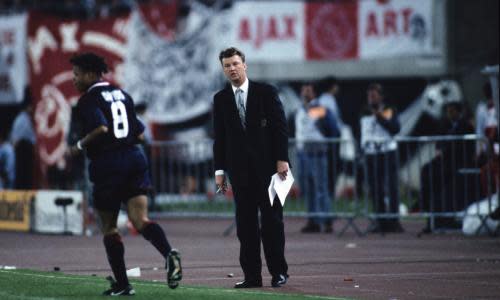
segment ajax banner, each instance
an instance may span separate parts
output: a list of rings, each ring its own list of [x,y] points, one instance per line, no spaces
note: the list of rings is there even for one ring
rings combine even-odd
[[[128,18],[112,18],[87,21],[62,19],[41,13],[31,12],[29,16],[28,27],[28,53],[30,72],[31,89],[34,101],[34,112],[35,128],[37,136],[37,145],[42,175],[45,175],[48,166],[57,165],[62,170],[65,166],[64,153],[66,146],[66,139],[69,129],[72,106],[78,101],[79,95],[72,83],[72,67],[69,61],[72,55],[79,52],[92,51],[105,58],[110,70],[106,77],[109,81],[120,84],[122,81],[123,59],[126,47],[126,36],[125,32]]]
[[[409,0],[393,0],[391,1],[359,1],[359,15],[358,19],[359,33],[359,52],[360,58],[376,58],[396,56],[423,55],[432,53],[433,49],[432,43],[434,31],[432,20],[433,12],[433,4],[431,0],[421,0],[417,1]]]
[[[235,3],[230,12],[229,42],[243,49],[248,55],[248,62],[263,62],[317,60],[331,60],[374,59],[395,56],[416,56],[432,54],[441,54],[438,47],[433,44],[433,40],[439,40],[443,31],[433,23],[433,16],[437,13],[432,0],[365,0],[361,1],[299,1],[283,1],[275,2],[247,1]]]

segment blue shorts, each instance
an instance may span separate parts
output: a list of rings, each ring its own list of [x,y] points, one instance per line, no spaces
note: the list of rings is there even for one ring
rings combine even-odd
[[[112,211],[118,211],[122,203],[126,204],[130,198],[140,195],[147,195],[151,190],[152,186],[148,168],[147,160],[143,152],[136,146],[132,147],[126,148],[103,153],[93,158],[90,163],[89,168],[90,179],[93,183],[93,205],[97,210]]]

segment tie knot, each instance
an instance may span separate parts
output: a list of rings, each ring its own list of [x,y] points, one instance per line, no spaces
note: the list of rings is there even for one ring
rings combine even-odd
[[[243,90],[239,88],[236,89],[236,93],[237,95],[244,92],[243,91]]]

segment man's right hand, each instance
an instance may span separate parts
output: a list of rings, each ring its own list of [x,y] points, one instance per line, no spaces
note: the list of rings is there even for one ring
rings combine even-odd
[[[215,178],[217,189],[217,193],[222,193],[224,194],[227,190],[227,183],[225,177],[225,175],[216,175]]]

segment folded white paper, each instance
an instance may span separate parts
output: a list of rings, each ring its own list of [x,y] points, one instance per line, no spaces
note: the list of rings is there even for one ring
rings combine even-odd
[[[282,180],[276,172],[273,176],[272,175],[270,184],[268,188],[269,197],[271,206],[273,206],[274,200],[277,194],[282,206],[284,206],[285,200],[291,188],[294,181],[294,178],[290,169],[287,173],[286,179]]]

